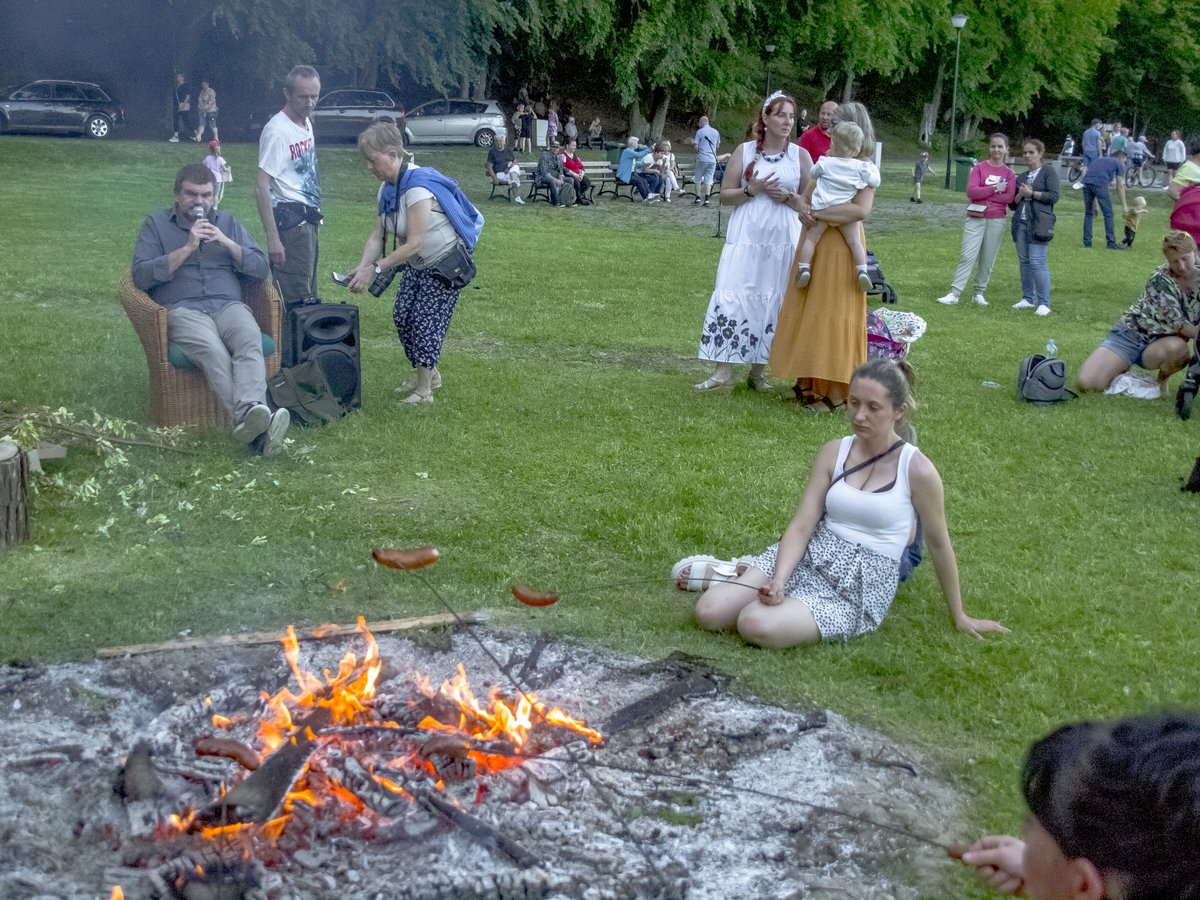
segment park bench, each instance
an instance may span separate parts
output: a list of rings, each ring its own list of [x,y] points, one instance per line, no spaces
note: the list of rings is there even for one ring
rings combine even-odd
[[[589,202],[594,200],[598,183],[602,185],[607,180],[612,178],[612,170],[610,164],[606,161],[583,160],[583,174],[591,181],[590,189],[586,198]],[[530,185],[529,191],[526,199],[535,202],[539,198],[551,202],[548,187],[536,183],[537,163],[521,163],[522,177],[526,175],[526,166],[528,166]]]

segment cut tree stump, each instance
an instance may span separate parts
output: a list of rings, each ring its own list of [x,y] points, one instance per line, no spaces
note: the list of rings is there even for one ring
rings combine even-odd
[[[28,498],[29,465],[27,454],[14,443],[3,440],[0,444],[0,548],[21,542],[28,537],[29,525]]]

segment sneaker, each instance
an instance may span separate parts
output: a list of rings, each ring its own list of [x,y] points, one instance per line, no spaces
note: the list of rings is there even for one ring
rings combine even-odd
[[[937,298],[936,302],[945,305],[951,305],[959,303],[959,296],[953,292],[947,293],[947,295]]]
[[[710,202],[708,198],[704,199],[702,204],[705,208],[710,206]]]
[[[261,443],[257,451],[264,457],[272,457],[277,455],[283,450],[286,433],[290,424],[290,412],[285,408],[280,408],[271,415],[269,424],[265,432],[261,437]]]
[[[644,198],[642,202],[646,203],[655,202],[660,199],[658,193],[650,193]]]
[[[693,202],[693,206],[697,206],[701,205],[702,201],[701,197],[696,197]]]
[[[233,436],[242,443],[249,444],[267,431],[272,418],[270,409],[264,404],[256,404],[250,408],[233,430]]]
[[[810,283],[811,277],[810,267],[806,265],[800,265],[795,280],[797,287],[801,288],[805,287]]]
[[[1082,182],[1076,182],[1071,185],[1074,190],[1082,190],[1083,186]]]
[[[1022,299],[1012,305],[1012,309],[1025,309],[1034,308],[1036,304],[1025,298]]]
[[[978,305],[983,306],[989,306],[988,302],[982,293],[976,293],[973,298],[974,302]]]
[[[168,139],[168,142],[174,143],[178,143],[180,139],[177,135],[175,135]]]
[[[1051,314],[1051,310],[1048,304],[1042,304],[1037,307],[1036,311],[1036,315],[1044,317]]]
[[[1107,249],[1111,250],[1122,251],[1126,249],[1125,245],[1119,244],[1112,244],[1107,246]]]
[[[670,195],[668,195],[664,197],[666,203],[667,201],[668,203],[672,202]]]
[[[918,204],[922,204],[923,202],[923,200],[918,198],[916,201]]]
[[[874,289],[874,284],[869,274],[864,271],[857,271],[857,280],[860,291],[869,292]]]
[[[515,196],[513,199],[516,204],[523,205],[526,203],[520,196]]]

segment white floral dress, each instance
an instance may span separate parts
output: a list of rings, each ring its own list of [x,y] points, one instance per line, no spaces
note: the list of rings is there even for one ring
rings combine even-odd
[[[720,362],[765,364],[769,356],[777,319],[801,230],[801,224],[795,211],[762,193],[735,208],[729,221],[726,242],[721,253],[714,289],[703,324],[698,356],[702,359]],[[779,155],[755,156],[755,143],[743,144],[742,160],[754,159],[754,171],[760,178],[775,173],[781,186],[794,191],[799,190],[801,173],[799,146],[791,144]]]

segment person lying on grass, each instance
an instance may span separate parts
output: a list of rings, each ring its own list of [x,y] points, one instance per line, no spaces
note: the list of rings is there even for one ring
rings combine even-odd
[[[1171,231],[1163,237],[1162,250],[1166,262],[1152,273],[1140,297],[1119,320],[1102,343],[1080,367],[1078,381],[1080,390],[1107,390],[1114,380],[1135,365],[1157,371],[1157,382],[1161,385],[1186,365],[1189,357],[1189,341],[1196,339],[1200,317],[1200,278],[1197,271],[1197,244],[1190,235],[1182,231]]]
[[[1023,766],[1022,788],[1030,813],[1024,825],[1024,841],[1004,834],[982,837],[962,857],[985,883],[1001,893],[1045,900],[1192,900],[1200,898],[1200,718],[1194,713],[1161,713],[1129,717],[1109,722],[1081,722],[1063,726],[1032,745]]]
[[[916,405],[912,393],[912,371],[905,363],[875,358],[855,369],[849,388],[849,416],[854,435],[826,443],[819,452],[799,507],[779,543],[765,550],[737,579],[714,584],[699,599],[695,613],[702,627],[712,630],[735,630],[751,644],[777,648],[858,635],[878,629],[895,595],[904,550],[911,543],[919,514],[936,573],[956,627],[981,639],[983,633],[1008,631],[1000,622],[970,617],[963,611],[956,560],[946,525],[942,481],[932,463],[900,434],[913,436],[909,418]]]

